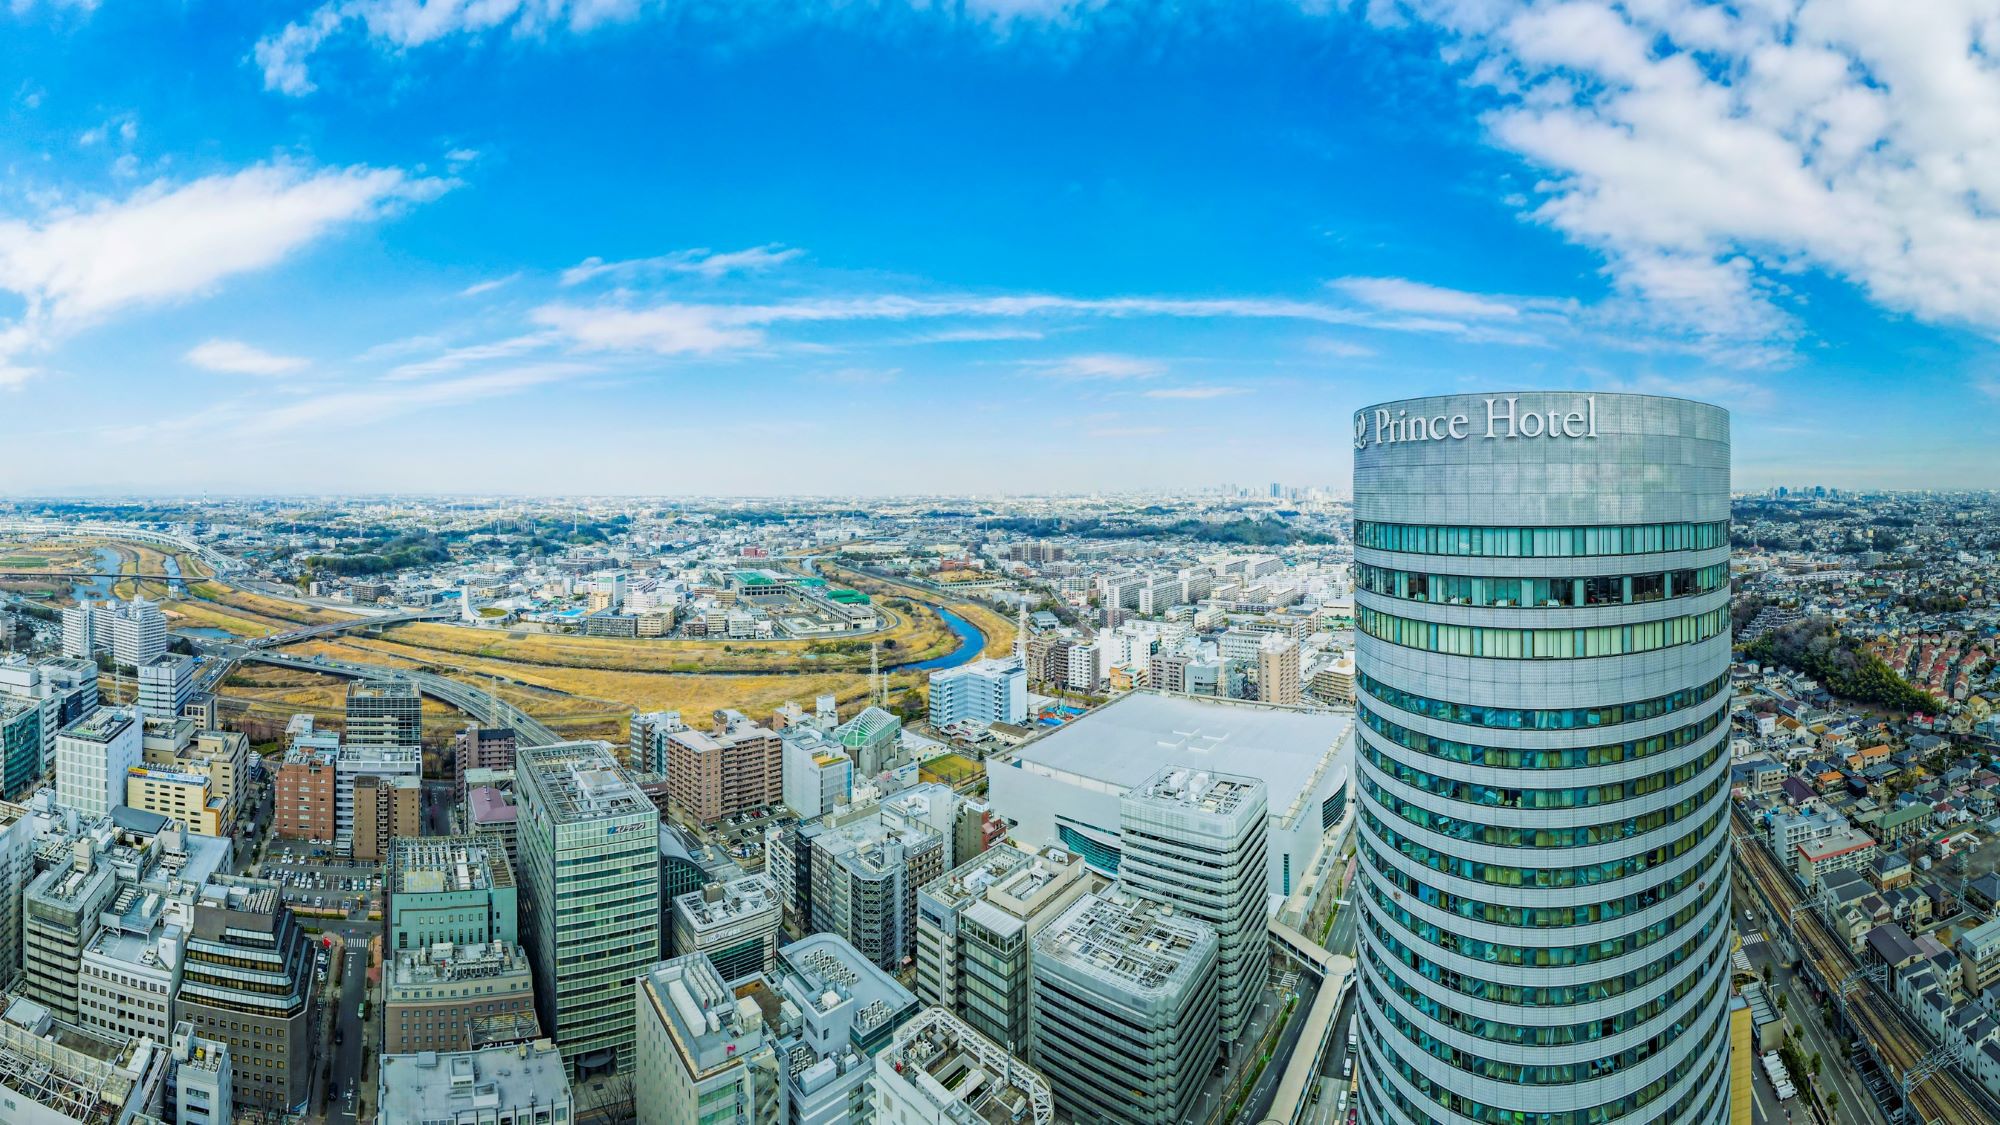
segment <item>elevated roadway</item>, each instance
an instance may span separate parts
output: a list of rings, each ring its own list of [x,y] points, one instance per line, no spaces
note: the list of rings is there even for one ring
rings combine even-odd
[[[542,746],[564,741],[558,734],[517,707],[478,687],[429,672],[388,668],[327,659],[311,659],[292,657],[262,649],[232,647],[226,655],[236,659],[377,682],[405,680],[414,685],[420,694],[442,701],[489,725],[512,727],[521,746]]]
[[[281,633],[261,637],[247,642],[250,647],[262,649],[274,648],[299,642],[363,629],[408,622],[454,617],[459,613],[456,606],[427,608],[304,626]]]
[[[1261,1125],[1299,1125],[1310,1108],[1309,1096],[1325,1066],[1339,1009],[1346,999],[1353,982],[1354,959],[1330,952],[1291,927],[1275,921],[1270,924],[1271,937],[1280,949],[1295,956],[1320,983],[1305,1015],[1294,1047],[1286,1061],[1270,1103],[1261,1120]]]

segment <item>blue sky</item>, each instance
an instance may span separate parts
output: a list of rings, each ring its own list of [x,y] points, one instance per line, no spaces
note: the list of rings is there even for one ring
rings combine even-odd
[[[418,491],[779,494],[1122,489],[1226,483],[1346,484],[1352,409],[1410,393],[1551,386],[1689,394],[1735,410],[1738,485],[1988,486],[2000,387],[1992,335],[2000,323],[2000,89],[1975,3],[1943,0],[1900,14],[1866,0],[1699,5],[1676,0],[1420,0],[1332,3],[1013,0],[672,5],[641,0],[337,0],[324,4],[11,0],[0,27],[0,491]]]

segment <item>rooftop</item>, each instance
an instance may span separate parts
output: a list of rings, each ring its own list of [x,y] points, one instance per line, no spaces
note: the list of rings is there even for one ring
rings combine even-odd
[[[134,726],[133,711],[117,708],[103,707],[64,728],[60,732],[62,737],[100,742],[109,742],[118,737],[126,730]]]
[[[559,824],[586,821],[603,817],[636,814],[658,817],[657,809],[622,768],[606,742],[590,741],[553,744],[517,752],[516,769],[521,778],[535,777]]]
[[[1194,918],[1114,889],[1083,896],[1036,937],[1035,957],[1070,966],[1130,993],[1176,993],[1204,958],[1203,950],[1213,950],[1218,941],[1214,929]]]
[[[498,1111],[533,1105],[569,1104],[571,1099],[567,1067],[559,1050],[547,1039],[528,1044],[493,1047],[467,1052],[424,1052],[380,1057],[378,1119],[384,1121],[425,1122],[458,1120],[460,1115],[480,1113],[492,1118]]]
[[[1143,801],[1209,817],[1230,817],[1240,812],[1253,811],[1262,783],[1256,778],[1210,772],[1182,767],[1168,767],[1134,787],[1125,796],[1128,801]]]
[[[1123,791],[1139,784],[1167,766],[1203,771],[1226,765],[1233,775],[1264,780],[1272,813],[1290,821],[1320,774],[1338,759],[1353,716],[1338,712],[1308,711],[1249,702],[1135,691],[1024,744],[1010,756],[1024,767],[1055,775],[1065,774]]]
[[[527,974],[531,968],[521,947],[498,942],[458,945],[445,943],[414,950],[396,951],[394,963],[385,985],[385,1001],[397,1000],[395,993],[405,989],[428,987],[462,981],[497,977],[512,973]]]
[[[682,894],[673,900],[675,910],[684,915],[699,929],[736,922],[760,913],[780,911],[781,905],[776,888],[767,877],[755,874],[724,883],[713,883],[700,889]]]
[[[756,1000],[737,997],[706,954],[690,954],[656,964],[641,980],[646,999],[651,1004],[655,1017],[667,1028],[686,1071],[698,1079],[740,1062],[764,1042],[764,1020]]]
[[[0,1085],[84,1125],[110,1125],[125,1120],[125,1110],[154,1064],[155,1045],[146,1038],[114,1039],[55,1019],[44,1006],[18,997],[9,1003],[0,1022]]]
[[[514,886],[513,872],[506,860],[504,848],[496,838],[475,836],[409,838],[400,836],[392,841],[389,860],[392,894],[428,894],[475,891]]]
[[[1027,1065],[941,1007],[925,1010],[897,1031],[893,1043],[877,1059],[877,1082],[900,1082],[911,1095],[929,1105],[937,1120],[992,1125],[1047,1124],[1053,1120],[1052,1093],[1048,1082]]]
[[[891,1024],[916,1008],[915,996],[881,969],[866,960],[850,943],[836,935],[818,932],[779,949],[779,962],[802,987],[807,1003],[822,1015],[850,1002],[856,1005],[852,1037],[858,1041]]]

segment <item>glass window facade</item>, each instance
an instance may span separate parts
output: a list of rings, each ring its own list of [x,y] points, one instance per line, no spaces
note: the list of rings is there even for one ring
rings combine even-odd
[[[1356,520],[1354,541],[1357,547],[1403,553],[1474,557],[1564,557],[1624,555],[1721,548],[1728,545],[1728,521],[1618,525],[1533,527],[1422,525]]]
[[[1462,656],[1507,659],[1571,659],[1629,655],[1704,641],[1726,633],[1731,623],[1727,606],[1703,613],[1631,624],[1554,629],[1538,628],[1511,628],[1450,624],[1409,618],[1357,606],[1357,625],[1372,638],[1420,650]]]
[[[1357,684],[1363,692],[1391,707],[1437,720],[1493,729],[1561,731],[1592,728],[1645,720],[1698,706],[1728,689],[1729,678],[1726,673],[1696,687],[1683,689],[1645,700],[1585,708],[1536,709],[1465,704],[1406,692],[1365,674],[1357,675]]]
[[[1395,724],[1364,705],[1356,710],[1365,728],[1398,747],[1441,760],[1462,764],[1515,769],[1572,769],[1619,764],[1677,750],[1719,729],[1726,720],[1726,713],[1719,710],[1692,723],[1650,737],[1580,746],[1545,748],[1500,747],[1461,742],[1429,735]]]
[[[1483,577],[1404,570],[1363,564],[1356,567],[1356,586],[1369,592],[1410,601],[1454,605],[1551,608],[1641,604],[1708,593],[1729,586],[1728,564],[1633,574],[1549,578]]]

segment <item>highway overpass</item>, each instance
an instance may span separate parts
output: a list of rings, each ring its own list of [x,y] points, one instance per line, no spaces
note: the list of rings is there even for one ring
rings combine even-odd
[[[364,617],[301,627],[282,633],[265,636],[247,642],[251,647],[262,649],[274,648],[312,639],[340,634],[355,630],[415,621],[454,617],[459,613],[456,606],[403,611],[378,616]]]
[[[408,680],[423,695],[442,701],[488,725],[510,727],[515,731],[518,744],[525,747],[542,746],[564,741],[558,734],[517,707],[476,686],[431,673],[366,665],[334,660],[291,657],[264,650],[249,650],[236,654],[238,659],[350,678],[377,681]]]

